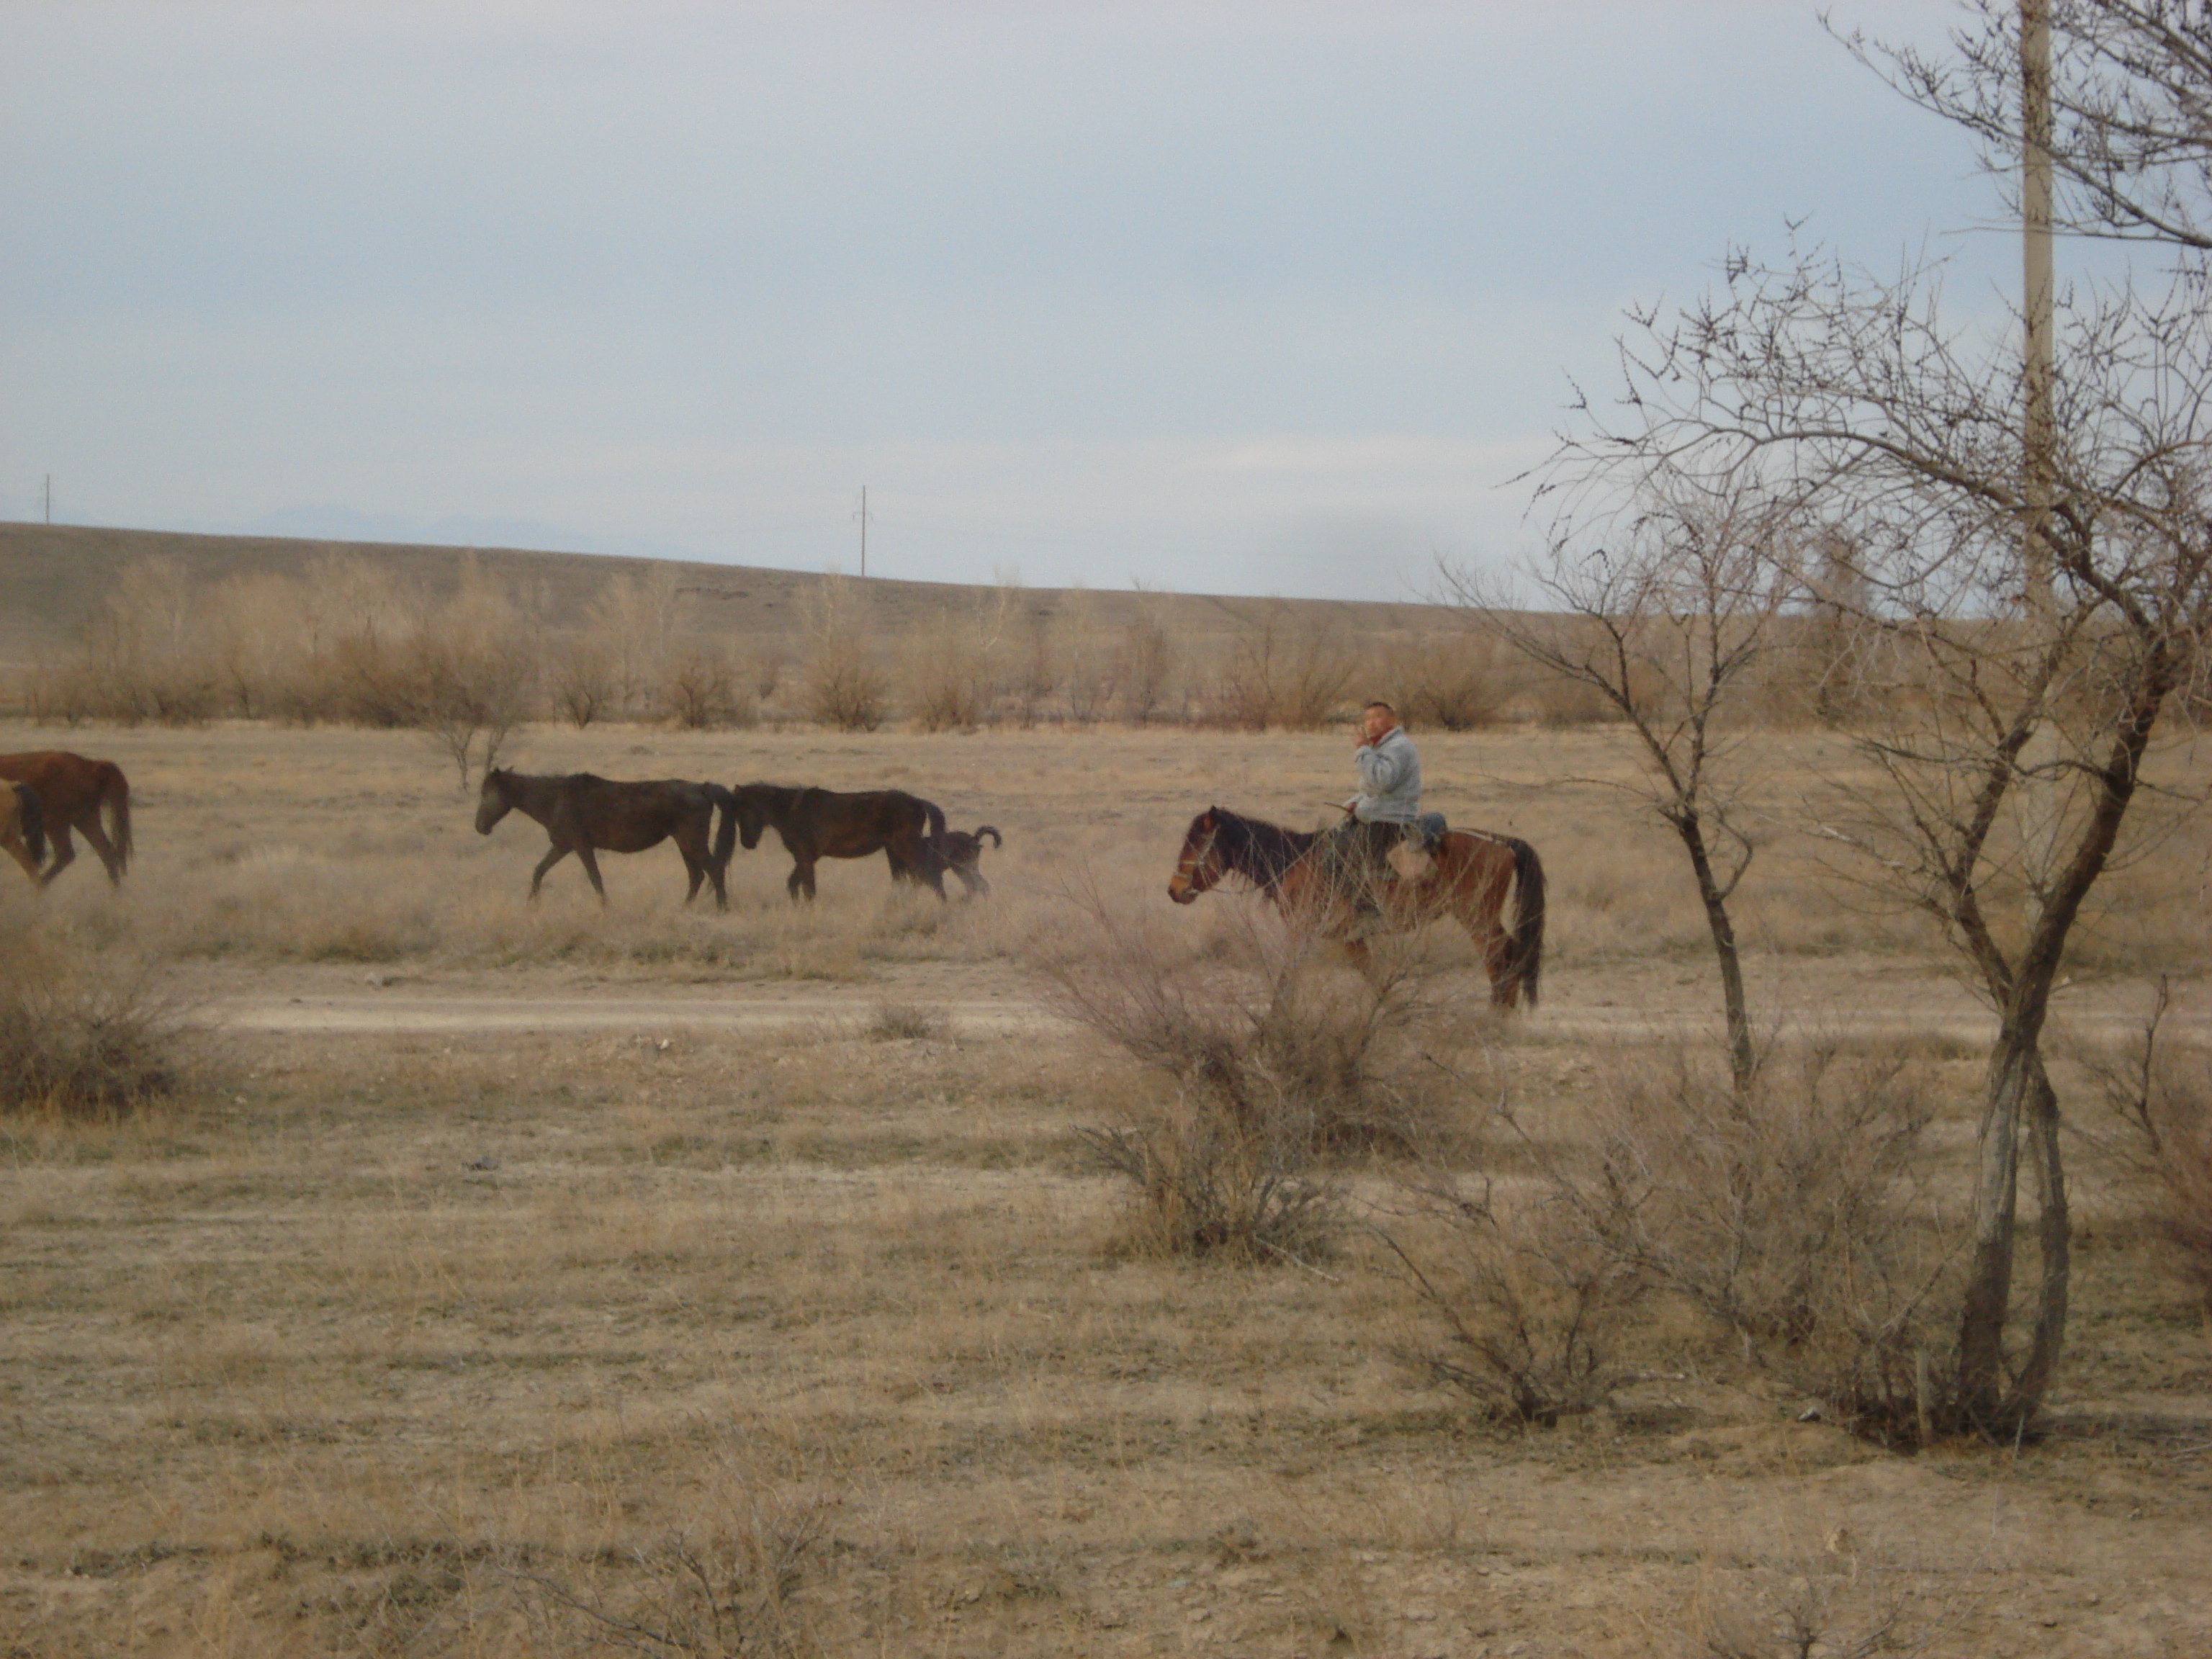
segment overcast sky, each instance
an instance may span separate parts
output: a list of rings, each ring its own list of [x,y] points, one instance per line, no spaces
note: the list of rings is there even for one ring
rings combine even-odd
[[[1695,294],[1730,240],[1777,249],[1789,219],[1878,268],[1924,241],[1964,262],[1953,290],[1994,307],[2015,258],[2002,237],[1956,234],[1992,210],[1966,144],[1859,69],[1796,0],[1516,0],[1511,3],[561,3],[555,0],[252,4],[0,2],[0,516],[38,518],[49,472],[58,521],[646,551],[803,568],[858,566],[857,495],[868,487],[870,574],[1280,593],[1413,597],[1434,556],[1509,563],[1536,539],[1512,476],[1545,453],[1572,374],[1601,385],[1625,305]],[[1938,1],[1834,0],[1838,19],[1896,38],[1936,38],[1951,15]]]

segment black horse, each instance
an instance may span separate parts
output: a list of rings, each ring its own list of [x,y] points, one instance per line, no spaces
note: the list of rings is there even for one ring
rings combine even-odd
[[[478,833],[487,835],[510,810],[519,810],[544,826],[552,848],[533,872],[529,896],[535,901],[546,872],[564,856],[575,853],[603,904],[606,896],[594,852],[639,853],[672,837],[683,858],[689,878],[686,904],[696,899],[702,881],[711,878],[718,908],[727,909],[725,873],[737,834],[732,792],[716,784],[674,780],[654,781],[612,781],[587,773],[556,776],[526,775],[495,769],[485,773],[475,823]],[[724,812],[720,836],[709,839],[717,805]]]
[[[786,884],[793,899],[816,897],[815,864],[822,858],[860,858],[881,851],[886,855],[894,880],[927,885],[943,900],[945,814],[933,804],[899,790],[848,792],[755,782],[738,785],[732,792],[738,834],[746,849],[757,848],[766,829],[775,828],[795,862]]]

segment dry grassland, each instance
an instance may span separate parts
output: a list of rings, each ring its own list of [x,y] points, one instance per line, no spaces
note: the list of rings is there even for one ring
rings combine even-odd
[[[0,927],[153,964],[208,1029],[188,1094],[120,1123],[0,1122],[0,1654],[664,1654],[1620,1656],[1905,1650],[1950,1655],[2189,1655],[2212,1651],[2203,1569],[2212,1510],[2212,1347],[2094,1146],[2082,1145],[2071,1364],[2046,1443],[1891,1455],[1853,1441],[1653,1308],[1613,1408],[1541,1431],[1493,1426],[1405,1361],[1427,1338],[1420,1309],[1357,1228],[1327,1261],[1253,1270],[1151,1260],[1120,1249],[1122,1194],[1077,1158],[1072,1133],[1156,1085],[1051,1009],[1036,963],[1082,938],[1069,890],[1096,890],[1180,951],[1232,953],[1248,896],[1172,909],[1163,893],[1182,822],[1209,802],[1306,824],[1345,787],[1345,740],[1165,732],[901,736],[531,730],[518,758],[527,769],[902,786],[1006,833],[989,901],[949,906],[889,892],[881,860],[824,866],[817,908],[787,906],[779,851],[738,854],[729,915],[684,910],[674,852],[606,859],[604,914],[571,862],[522,902],[543,838],[518,817],[480,840],[446,761],[410,734],[220,725],[177,731],[5,727],[0,748],[65,746],[118,760],[133,780],[140,856],[119,896],[86,860],[41,904],[0,886]],[[1618,794],[1624,758],[1601,732],[1421,738],[1434,805],[1538,845],[1553,884],[1546,1007],[1512,1024],[1440,1013],[1540,1135],[1569,1141],[1617,1064],[1709,1027],[1715,1000],[1699,925],[1662,832]],[[1843,903],[1794,833],[1841,751],[1816,736],[1760,740],[1771,836],[1745,896],[1757,1005],[1769,1024],[1912,1058],[1963,1151],[1986,1018],[1909,920]],[[2158,971],[2177,975],[2181,1023],[2203,1025],[2205,827],[2186,824],[2119,877],[2063,1018],[2091,1041],[2120,1030]],[[1445,1011],[1481,1001],[1465,944],[1438,938],[1421,962]],[[1391,1214],[1394,1170],[1380,1159],[1340,1171],[1358,1213]],[[1826,1645],[1790,1646],[1776,1634],[1794,1614]]]

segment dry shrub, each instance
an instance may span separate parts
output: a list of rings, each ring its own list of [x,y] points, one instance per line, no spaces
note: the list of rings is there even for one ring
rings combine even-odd
[[[708,730],[753,725],[758,714],[748,684],[743,684],[726,656],[702,647],[679,656],[671,667],[656,696],[655,702],[676,727],[682,730]]]
[[[1111,678],[1118,691],[1118,702],[1123,720],[1139,727],[1171,713],[1172,686],[1181,652],[1164,620],[1149,609],[1143,610],[1127,623],[1113,667]]]
[[[596,720],[616,714],[621,707],[621,682],[615,652],[603,641],[589,635],[569,638],[562,644],[546,669],[547,687],[556,710],[579,730],[586,729]]]
[[[1352,653],[1327,618],[1296,618],[1279,602],[1269,605],[1247,623],[1234,641],[1206,702],[1208,723],[1235,729],[1258,731],[1271,727],[1297,730],[1318,729],[1335,717],[1349,696],[1356,665]]]
[[[944,1009],[920,1005],[890,1001],[876,1004],[862,1028],[862,1036],[875,1041],[928,1040],[946,1037],[951,1034],[951,1020]]]
[[[804,712],[810,717],[842,731],[874,731],[888,714],[889,684],[874,662],[865,595],[842,575],[832,574],[811,592],[806,603],[805,626],[807,656],[804,670],[802,699]]]
[[[1401,712],[1412,725],[1450,732],[1462,732],[1494,726],[1503,718],[1492,644],[1473,638],[1462,637],[1425,641],[1410,649],[1391,676],[1400,687],[1395,700]]]
[[[977,593],[971,605],[959,608],[915,638],[908,653],[905,675],[908,711],[921,730],[930,732],[973,729],[996,718],[1002,683],[1007,679],[1009,648],[1016,627],[1019,591],[1012,577],[1003,577],[994,587]],[[1048,634],[1040,627],[1031,642],[1042,659],[1028,666],[1026,675],[1050,684]],[[1013,664],[1012,677],[1018,696],[1025,669]]]
[[[1158,1251],[1243,1258],[1298,1256],[1326,1247],[1339,1219],[1338,1194],[1322,1169],[1326,1155],[1351,1149],[1401,1149],[1427,1140],[1434,1098],[1418,1086],[1423,1064],[1406,1037],[1419,1004],[1418,975],[1404,967],[1364,979],[1316,959],[1316,940],[1261,921],[1231,938],[1230,950],[1180,953],[1151,927],[1109,910],[1092,894],[1080,901],[1087,926],[1061,943],[1066,954],[1043,963],[1060,1009],[1172,1084],[1169,1095],[1123,1107],[1120,1123],[1080,1132],[1082,1143],[1095,1164],[1135,1186],[1138,1240]]]
[[[125,568],[88,623],[79,648],[59,666],[43,671],[31,683],[29,702],[33,716],[75,724],[86,720],[185,725],[205,722],[222,703],[215,662],[204,647],[192,584],[184,566],[171,557],[141,559]]]
[[[543,1571],[520,1571],[517,1578],[533,1621],[565,1651],[611,1649],[724,1659],[799,1659],[822,1649],[797,1594],[820,1567],[831,1499],[816,1483],[774,1480],[757,1466],[713,1482],[696,1506],[702,1512],[697,1528],[647,1547],[603,1552],[590,1568],[574,1575]]]
[[[1079,1128],[1077,1137],[1092,1168],[1127,1180],[1135,1188],[1134,1213],[1124,1242],[1145,1255],[1217,1256],[1229,1261],[1305,1260],[1330,1250],[1340,1225],[1340,1193],[1317,1169],[1312,1116],[1285,1101],[1279,1110],[1243,1118],[1206,1090],[1187,1090],[1170,1100],[1132,1107],[1122,1122]]]
[[[125,966],[65,947],[52,939],[21,933],[0,954],[0,1110],[81,1118],[121,1115],[173,1094],[183,1085],[192,1033],[184,1009],[162,989],[148,963]]]
[[[1441,1329],[1441,1340],[1401,1351],[1401,1355],[1432,1380],[1472,1396],[1492,1417],[1542,1425],[1600,1406],[1622,1378],[1618,1356],[1632,1311],[1646,1291],[1645,1278],[1613,1249],[1604,1214],[1594,1212],[1580,1194],[1565,1194],[1541,1182],[1520,1182],[1504,1193],[1493,1181],[1432,1172],[1409,1188],[1414,1212],[1397,1224],[1378,1230],[1420,1305]]]
[[[1621,1076],[1602,1123],[1596,1169],[1553,1171],[1554,1182],[1620,1261],[1687,1301],[1732,1335],[1751,1362],[1826,1405],[1856,1431],[1885,1443],[1952,1426],[1948,1401],[1928,1391],[1951,1375],[1964,1238],[1940,1216],[1921,1176],[1923,1136],[1932,1115],[1919,1090],[1895,1059],[1842,1063],[1832,1048],[1814,1043],[1793,1056],[1770,1055],[1743,1096],[1682,1054],[1670,1066]]]
[[[2143,1031],[2124,1053],[2082,1055],[2124,1132],[2118,1143],[2105,1143],[2147,1211],[2152,1229],[2166,1243],[2176,1267],[2202,1298],[2209,1330],[2212,1328],[2212,1047],[2167,1041],[2160,1030],[2171,1004],[2170,988],[2162,979]]]
[[[1837,1528],[1825,1547],[1789,1565],[1759,1564],[1725,1589],[1711,1586],[1689,1611],[1686,1652],[1713,1659],[1866,1659],[1874,1655],[1926,1653],[1953,1635],[1966,1608],[1899,1576],[1896,1569],[1863,1560],[1844,1527]]]

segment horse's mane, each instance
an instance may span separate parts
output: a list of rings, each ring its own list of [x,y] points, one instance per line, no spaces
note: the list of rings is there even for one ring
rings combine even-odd
[[[1270,897],[1285,874],[1308,852],[1316,838],[1315,834],[1285,828],[1263,820],[1247,818],[1218,806],[1212,809],[1215,821],[1215,843],[1224,865],[1257,883]]]

